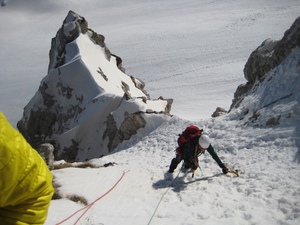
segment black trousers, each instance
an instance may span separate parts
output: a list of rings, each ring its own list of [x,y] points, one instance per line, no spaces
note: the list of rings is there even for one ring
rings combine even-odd
[[[169,172],[174,172],[174,171],[177,167],[179,163],[183,160],[183,157],[177,154],[176,153],[176,157],[172,159],[171,163],[169,167]],[[195,161],[192,161],[184,160],[184,166],[186,169],[193,168],[191,169],[195,169],[198,167],[195,165]],[[197,156],[194,160],[198,163],[198,160]]]
[[[169,172],[174,172],[174,171],[177,167],[178,165],[183,159],[181,156],[177,155],[176,156],[176,157],[172,159],[171,163],[169,167]]]

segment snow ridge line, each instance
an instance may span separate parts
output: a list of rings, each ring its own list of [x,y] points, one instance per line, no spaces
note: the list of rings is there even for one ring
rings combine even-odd
[[[118,185],[125,175],[127,173],[131,171],[129,170],[124,170],[121,176],[117,182],[105,193],[99,197],[91,203],[89,204],[83,208],[79,210],[78,210],[68,217],[60,222],[55,225],[57,225],[61,224],[65,222],[74,216],[81,211],[85,209],[85,210],[75,222],[74,225],[76,225],[79,221],[90,208],[98,201],[107,195]]]
[[[157,205],[147,225],[151,225],[149,224],[153,221],[152,220],[158,209],[162,200],[167,193],[171,187],[171,186],[175,181],[178,177],[181,171],[182,171],[183,165],[183,163],[178,173],[174,179],[172,180],[168,186],[167,190],[165,192],[161,197],[160,200]]]

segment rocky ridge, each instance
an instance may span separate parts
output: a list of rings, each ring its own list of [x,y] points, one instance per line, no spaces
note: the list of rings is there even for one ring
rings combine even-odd
[[[236,91],[229,112],[235,112],[233,118],[241,120],[245,124],[251,124],[255,126],[267,126],[276,125],[286,120],[291,117],[296,117],[299,113],[299,109],[300,73],[300,17],[298,17],[289,29],[285,33],[281,41],[268,39],[263,42],[256,50],[252,52],[244,68],[244,73],[247,83],[239,86]],[[263,93],[261,96],[256,93]],[[287,104],[289,110],[287,110]]]
[[[105,37],[89,28],[85,18],[70,10],[60,29],[52,40],[49,55],[48,73],[41,82],[39,89],[24,109],[23,118],[16,124],[19,130],[33,147],[39,149],[39,145],[47,142],[52,144],[55,148],[54,152],[56,160],[63,159],[70,162],[75,161],[80,161],[103,156],[114,150],[119,144],[128,139],[146,125],[149,118],[154,117],[159,121],[170,114],[171,107],[173,100],[161,98],[152,101],[144,88],[144,82],[132,76],[127,75],[122,65],[122,59],[110,52],[105,43]]]

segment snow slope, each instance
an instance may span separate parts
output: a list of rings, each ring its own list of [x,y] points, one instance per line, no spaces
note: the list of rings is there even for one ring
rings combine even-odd
[[[274,1],[245,0],[239,1],[140,1],[126,0],[119,2],[102,0],[78,1],[59,1],[11,0],[0,11],[1,25],[0,52],[0,99],[1,109],[14,125],[21,117],[22,109],[34,94],[42,77],[46,72],[50,42],[67,11],[71,9],[86,17],[96,31],[105,35],[107,44],[111,51],[122,57],[127,72],[145,81],[147,90],[152,98],[161,95],[174,98],[173,119],[162,121],[159,127],[154,126],[158,122],[153,119],[153,125],[141,131],[129,142],[123,143],[115,153],[100,159],[95,159],[91,162],[99,167],[109,162],[115,162],[115,166],[85,169],[68,168],[53,171],[56,183],[60,185],[59,192],[66,198],[51,202],[46,225],[57,224],[78,210],[82,209],[85,205],[68,200],[68,195],[81,195],[90,203],[102,196],[83,216],[77,224],[112,224],[116,225],[165,224],[225,224],[248,225],[252,224],[275,225],[295,225],[300,223],[299,150],[299,144],[295,144],[295,137],[299,125],[299,118],[293,118],[288,122],[298,126],[284,125],[266,128],[248,127],[241,126],[240,121],[232,121],[230,115],[213,119],[199,119],[208,117],[218,105],[228,108],[237,85],[244,82],[242,71],[244,65],[251,52],[266,38],[280,39],[299,14],[300,2],[296,0]],[[198,169],[193,179],[190,173],[175,171],[172,178],[166,171],[173,156],[177,135],[188,125],[192,123],[201,127],[209,134],[220,157],[229,168],[240,170],[240,177],[224,175],[208,154],[201,156],[200,161],[202,172]],[[62,224],[74,224],[82,211]]]
[[[120,149],[125,149],[100,159],[91,161],[98,166],[110,162],[118,163],[112,167],[103,167],[92,169],[78,169],[70,168],[53,171],[55,182],[61,185],[60,191],[64,196],[73,195],[84,196],[90,203],[106,193],[120,178],[125,170],[126,174],[113,190],[93,205],[77,224],[124,224],[128,225],[153,224],[159,225],[168,224],[264,224],[268,225],[281,224],[299,224],[300,219],[299,204],[300,189],[299,184],[299,164],[295,163],[294,159],[297,149],[290,137],[295,131],[291,128],[248,128],[237,126],[237,122],[231,121],[226,117],[208,121],[199,121],[195,123],[209,133],[217,150],[219,155],[229,168],[240,169],[240,178],[232,175],[222,175],[221,170],[207,153],[200,157],[200,165],[203,171],[197,170],[194,178],[188,173],[181,172],[178,176],[179,168],[173,173],[174,180],[166,173],[169,164],[174,154],[174,148],[177,135],[189,122],[175,117],[165,122],[155,130],[148,134],[141,133]],[[52,201],[50,208],[47,224],[56,224],[85,206],[61,199]],[[74,224],[83,212],[81,211],[63,224]]]

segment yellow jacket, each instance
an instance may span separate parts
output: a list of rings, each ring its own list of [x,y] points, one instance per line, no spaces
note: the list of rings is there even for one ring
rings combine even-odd
[[[32,224],[43,224],[46,220],[48,209],[54,190],[52,184],[52,175],[43,159],[40,156],[37,151],[32,148],[18,131],[15,130],[9,123],[1,111],[0,113],[0,224],[6,225],[15,224],[19,225]]]

